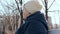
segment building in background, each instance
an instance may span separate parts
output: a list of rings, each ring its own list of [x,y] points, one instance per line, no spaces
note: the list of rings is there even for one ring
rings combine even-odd
[[[53,27],[52,20],[50,16],[48,16],[48,26],[49,30],[53,29]]]

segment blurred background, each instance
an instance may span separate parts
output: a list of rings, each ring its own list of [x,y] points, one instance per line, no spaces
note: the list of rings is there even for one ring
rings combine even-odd
[[[0,0],[0,34],[14,34],[20,26],[21,25],[23,24],[23,17],[22,19],[23,15],[22,17],[23,11],[22,13],[23,7],[23,5],[27,2],[32,0]],[[59,4],[60,0],[34,0],[37,1],[40,3],[41,3],[41,4],[43,7],[41,11],[43,14],[44,12],[45,17],[49,27],[49,30],[60,29],[60,2]]]

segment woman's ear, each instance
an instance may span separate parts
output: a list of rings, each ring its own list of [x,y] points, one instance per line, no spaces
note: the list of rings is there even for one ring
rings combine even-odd
[[[31,14],[25,10],[23,10],[23,18],[25,19]]]

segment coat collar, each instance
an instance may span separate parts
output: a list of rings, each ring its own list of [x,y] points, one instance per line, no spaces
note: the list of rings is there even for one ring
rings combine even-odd
[[[26,20],[39,20],[43,19],[43,15],[44,16],[40,11],[38,11],[34,13],[29,16],[28,16]]]
[[[38,21],[43,24],[44,24],[47,30],[48,30],[48,28],[47,23],[45,19],[44,14],[43,14],[39,11],[38,11],[33,14],[30,15],[30,17],[29,15],[25,21],[32,21],[30,20]]]

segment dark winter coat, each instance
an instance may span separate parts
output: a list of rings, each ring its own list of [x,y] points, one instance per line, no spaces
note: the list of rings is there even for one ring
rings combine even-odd
[[[37,11],[37,12],[33,14],[26,18],[28,19],[25,20],[25,24],[24,24],[17,30],[16,34],[47,34],[47,32],[48,28],[47,23],[45,19],[43,14],[41,13],[39,12],[41,11]]]

